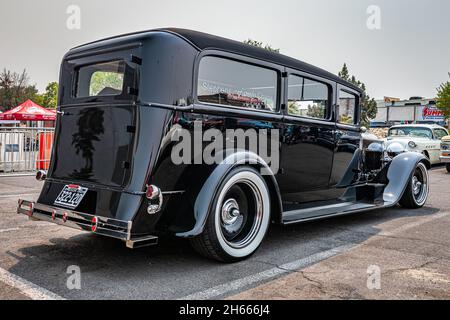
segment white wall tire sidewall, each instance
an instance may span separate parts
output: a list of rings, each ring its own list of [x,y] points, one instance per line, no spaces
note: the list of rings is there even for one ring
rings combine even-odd
[[[242,258],[251,255],[260,245],[266,233],[270,220],[270,199],[267,187],[262,177],[249,170],[247,171],[242,171],[237,173],[231,177],[229,179],[222,188],[219,193],[214,214],[214,222],[216,235],[222,249],[230,256],[236,258]],[[243,178],[251,180],[260,191],[262,199],[262,219],[260,227],[253,241],[243,248],[235,248],[229,245],[224,238],[221,229],[221,205],[223,202],[225,196],[230,187]]]
[[[423,174],[426,175],[426,195],[423,200],[419,203],[415,198],[413,188],[411,188],[411,192],[413,192],[413,196],[412,194],[413,199],[417,206],[422,207],[426,202],[428,198],[429,192],[429,176],[428,171],[424,163],[420,162],[417,165],[418,168],[420,165]],[[414,172],[413,175],[414,177]]]

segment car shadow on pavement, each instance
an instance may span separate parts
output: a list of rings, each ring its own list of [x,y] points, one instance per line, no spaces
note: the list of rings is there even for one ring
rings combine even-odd
[[[73,298],[91,297],[104,298],[167,298],[195,291],[259,272],[299,259],[346,244],[357,245],[378,234],[382,230],[378,225],[397,219],[408,217],[430,216],[440,211],[430,206],[415,210],[409,210],[398,208],[382,209],[364,213],[348,215],[307,223],[287,226],[272,225],[260,249],[250,259],[234,264],[223,264],[200,257],[190,247],[188,241],[172,237],[162,237],[158,245],[133,250],[126,248],[124,242],[87,233],[81,233],[68,238],[60,237],[50,237],[45,244],[31,245],[7,253],[17,261],[14,266],[10,267],[9,271],[51,291]],[[79,266],[83,277],[89,284],[86,292],[69,291],[66,286],[69,275],[66,268],[73,265]],[[120,287],[119,291],[114,291],[113,287]],[[137,290],[142,287],[142,291]]]

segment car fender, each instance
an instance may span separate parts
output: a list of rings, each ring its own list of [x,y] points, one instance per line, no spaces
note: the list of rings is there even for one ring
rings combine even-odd
[[[273,173],[266,161],[254,152],[242,150],[229,155],[221,162],[217,165],[203,185],[195,200],[194,209],[195,226],[190,230],[186,232],[176,233],[176,236],[181,237],[193,237],[201,234],[202,233],[212,206],[219,187],[226,175],[233,169],[242,165],[248,165],[259,168],[264,171],[263,178],[270,179],[273,189],[275,195],[272,194],[270,198],[275,197],[277,206],[281,212],[282,209],[281,204],[281,198],[277,183]]]
[[[419,162],[423,162],[429,170],[430,166],[430,162],[423,154],[415,152],[406,152],[398,155],[391,161],[387,174],[387,177],[389,182],[385,188],[383,195],[383,199],[387,204],[392,206],[398,203],[403,195],[415,168]]]

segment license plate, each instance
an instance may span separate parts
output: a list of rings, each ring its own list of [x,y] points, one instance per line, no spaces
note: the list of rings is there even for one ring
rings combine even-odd
[[[79,204],[85,195],[88,189],[88,188],[83,187],[75,185],[65,185],[63,189],[58,196],[54,202],[55,205],[58,205],[73,209],[75,209]]]

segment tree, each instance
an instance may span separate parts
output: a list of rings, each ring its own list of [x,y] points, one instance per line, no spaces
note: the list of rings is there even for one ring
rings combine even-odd
[[[42,105],[46,107],[47,108],[55,108],[57,107],[58,89],[58,83],[56,82],[50,82],[46,87],[44,94],[42,96]]]
[[[29,85],[29,78],[25,68],[21,74],[5,69],[0,73],[0,107],[2,111],[7,110],[18,105],[22,103],[28,99],[35,99],[38,92],[35,85]]]
[[[450,119],[450,82],[448,81],[446,82],[441,84],[439,88],[437,88],[437,97],[436,106],[441,110],[442,110],[446,119]],[[449,76],[450,78],[450,74],[449,72]]]
[[[368,127],[370,120],[376,117],[377,111],[377,104],[375,100],[368,95],[365,84],[361,81],[357,80],[355,76],[351,75],[345,62],[341,70],[338,74],[339,77],[355,85],[363,90],[361,105],[361,125]]]
[[[115,72],[95,72],[92,76],[91,80],[90,91],[90,95],[97,95],[101,91],[106,88],[111,88],[117,90],[122,90],[123,80],[123,74]]]
[[[278,49],[272,48],[272,46],[268,44],[263,45],[263,43],[255,40],[250,39],[246,39],[248,40],[242,41],[246,44],[257,47],[265,49],[269,51],[279,53],[280,51],[280,49]]]

